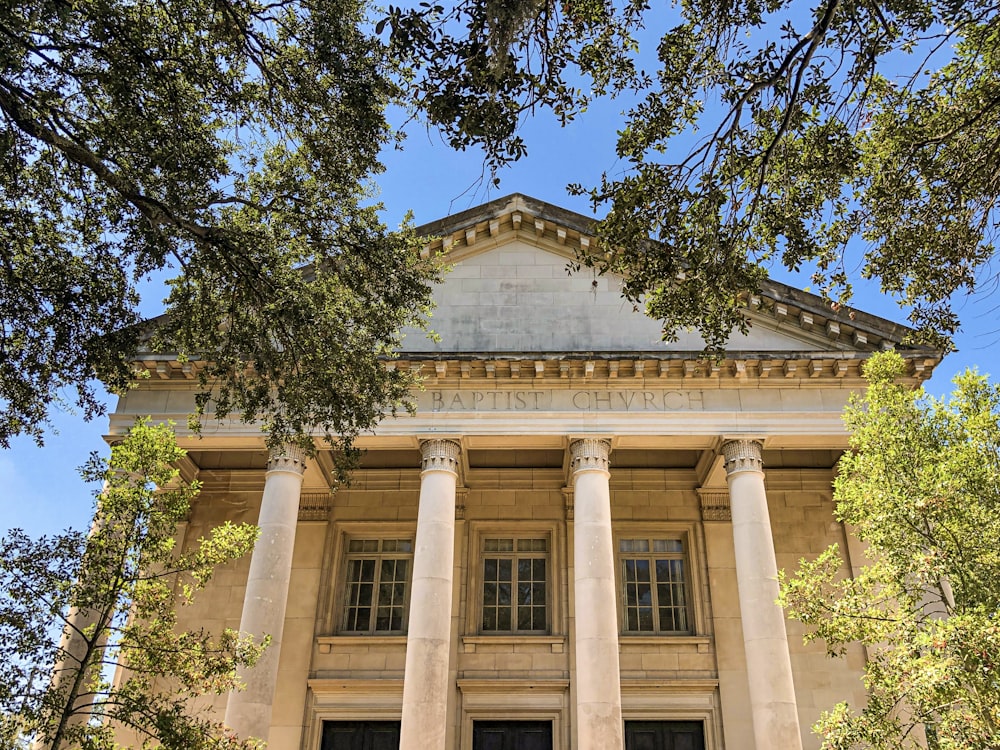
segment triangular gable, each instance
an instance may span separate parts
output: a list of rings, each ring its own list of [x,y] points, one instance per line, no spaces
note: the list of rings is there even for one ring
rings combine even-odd
[[[556,352],[605,352],[700,351],[705,342],[694,332],[681,332],[678,342],[664,344],[660,324],[622,298],[618,279],[612,276],[598,276],[586,270],[568,275],[566,257],[515,238],[504,244],[453,262],[452,269],[441,286],[435,289],[436,307],[429,324],[440,340],[434,343],[418,332],[409,332],[402,349],[407,352],[475,353]],[[729,349],[743,351],[797,351],[817,349],[817,342],[796,333],[795,327],[786,332],[768,324],[766,316],[761,315],[748,336],[734,335]],[[826,343],[825,349],[839,348]]]
[[[433,342],[420,331],[408,331],[401,350],[405,353],[546,353],[700,352],[705,342],[695,332],[681,332],[677,342],[663,343],[660,324],[620,297],[620,279],[611,275],[597,276],[589,268],[570,274],[567,267],[579,251],[587,252],[591,246],[589,218],[516,194],[419,228],[422,235],[437,235],[425,250],[444,252],[452,269],[433,295],[437,305],[429,326],[441,339]],[[751,300],[747,312],[752,324],[749,335],[734,334],[727,348],[729,352],[868,352],[887,345],[898,345],[908,328],[853,310],[832,311],[819,297],[768,281],[761,295]]]

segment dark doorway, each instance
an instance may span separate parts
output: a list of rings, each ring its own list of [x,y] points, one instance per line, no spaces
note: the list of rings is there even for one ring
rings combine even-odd
[[[552,725],[550,721],[473,721],[473,750],[552,750]]]
[[[328,721],[323,723],[323,732],[321,750],[398,750],[400,739],[400,721]]]
[[[625,750],[704,750],[704,731],[702,722],[666,721],[625,721]]]

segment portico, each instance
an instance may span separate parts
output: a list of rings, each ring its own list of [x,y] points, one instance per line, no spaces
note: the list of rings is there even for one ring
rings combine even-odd
[[[414,393],[415,414],[389,418],[357,444],[367,450],[349,486],[336,487],[325,445],[312,458],[289,451],[267,452],[257,428],[234,421],[182,441],[205,489],[184,534],[193,539],[213,524],[239,519],[259,522],[263,538],[251,557],[217,578],[208,604],[197,604],[184,615],[207,625],[230,625],[273,638],[265,664],[246,674],[247,691],[218,699],[215,709],[239,735],[263,737],[278,750],[353,750],[364,745],[412,750],[483,750],[513,747],[578,750],[673,746],[725,750],[817,747],[807,727],[837,700],[862,700],[860,649],[832,662],[818,645],[807,646],[776,605],[778,571],[847,537],[833,515],[829,483],[846,438],[839,416],[851,390],[862,387],[860,364],[875,349],[900,345],[905,329],[863,313],[835,314],[813,296],[776,285],[746,304],[753,326],[721,361],[701,357],[701,342],[687,334],[670,346],[661,343],[658,325],[622,302],[613,278],[565,276],[566,261],[589,242],[584,218],[516,195],[423,228],[436,239],[427,251],[448,250],[454,269],[439,291],[433,320],[439,343],[410,332],[399,356],[385,365],[419,373],[424,388]],[[137,413],[182,422],[193,396],[182,368],[151,358],[139,363],[160,375],[124,398],[112,419],[111,432],[125,430]],[[936,355],[904,347],[913,383],[928,375]]]

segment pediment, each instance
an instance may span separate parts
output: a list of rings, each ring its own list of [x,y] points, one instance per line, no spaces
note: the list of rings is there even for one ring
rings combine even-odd
[[[591,353],[609,354],[640,352],[665,355],[702,352],[705,342],[694,332],[680,332],[677,342],[663,342],[661,324],[621,297],[621,279],[611,275],[597,276],[589,269],[570,272],[571,261],[592,247],[588,218],[521,195],[513,195],[419,228],[423,234],[436,236],[425,248],[427,252],[442,252],[452,269],[433,294],[437,306],[428,324],[440,339],[432,342],[420,331],[406,331],[402,353],[446,354]],[[752,325],[748,335],[734,334],[727,348],[731,355],[870,352],[884,346],[898,346],[908,328],[853,310],[831,311],[819,297],[770,281],[760,295],[748,300],[747,315]]]
[[[723,362],[704,359],[704,341],[693,332],[682,332],[677,342],[663,342],[660,324],[620,297],[621,279],[609,275],[595,277],[592,271],[569,273],[570,262],[595,247],[592,219],[517,193],[417,228],[427,239],[424,255],[441,253],[452,270],[434,290],[436,305],[428,326],[439,336],[434,342],[418,329],[406,329],[398,357],[385,363],[387,367],[404,367],[425,378],[519,378],[523,372],[538,378],[690,378],[838,378],[842,382],[861,379],[860,365],[872,351],[895,347],[909,362],[909,372],[917,381],[928,378],[941,357],[941,352],[902,343],[911,329],[856,309],[832,310],[821,298],[774,281],[765,281],[759,294],[747,300],[746,313],[752,325],[748,335],[733,335]],[[142,349],[133,363],[159,380],[193,380],[206,362]]]

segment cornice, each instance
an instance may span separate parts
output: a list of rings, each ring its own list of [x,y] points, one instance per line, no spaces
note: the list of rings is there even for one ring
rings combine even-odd
[[[853,388],[862,383],[861,366],[868,354],[860,352],[828,351],[824,352],[795,352],[735,353],[720,361],[702,358],[697,353],[671,352],[546,353],[542,354],[475,353],[407,354],[383,364],[389,369],[409,370],[427,385],[446,383],[458,384],[486,381],[494,388],[498,385],[531,387],[529,382],[545,380],[545,388],[583,381],[604,382],[607,387],[630,388],[642,384],[648,387],[707,386],[726,384],[735,388],[752,382],[757,386],[781,386],[789,383],[816,384],[825,381],[851,382]],[[205,363],[200,361],[179,362],[170,354],[147,355],[137,358],[133,365],[152,374],[138,383],[142,387],[155,387],[166,380],[172,389],[183,387],[197,388],[195,377]],[[907,374],[915,383],[928,379],[941,359],[939,355],[905,350],[900,352],[907,364]]]
[[[717,362],[694,353],[550,353],[538,355],[496,354],[408,354],[399,359],[387,361],[385,367],[409,371],[421,378],[425,386],[448,383],[459,386],[484,381],[502,382],[507,387],[530,387],[532,381],[545,381],[544,387],[579,385],[581,381],[603,382],[606,387],[634,388],[643,385],[647,387],[704,386],[724,382],[737,387],[745,383],[785,385],[789,382],[842,381],[862,381],[861,366],[868,356],[862,353],[836,352],[790,352],[740,353]],[[907,363],[907,374],[917,382],[928,379],[941,358],[918,352],[900,352]]]

